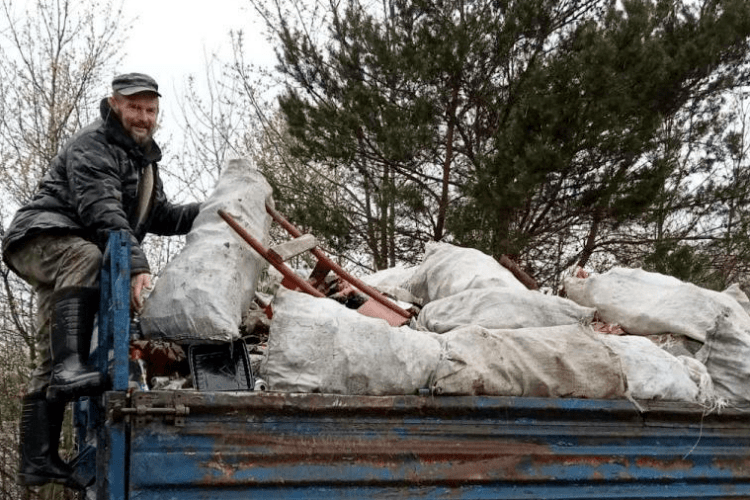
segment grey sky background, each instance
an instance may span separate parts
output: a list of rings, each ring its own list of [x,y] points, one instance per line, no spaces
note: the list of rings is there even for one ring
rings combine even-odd
[[[164,140],[176,131],[175,117],[179,115],[179,102],[190,76],[195,77],[199,90],[205,79],[206,66],[212,55],[217,55],[224,63],[232,61],[232,47],[230,31],[242,31],[244,36],[244,50],[247,59],[257,64],[271,67],[275,62],[272,48],[262,37],[263,26],[247,0],[125,0],[123,7],[123,21],[132,21],[132,29],[127,33],[122,64],[117,69],[117,73],[134,72],[148,73],[158,81],[162,95],[161,131],[157,132],[157,140]]]

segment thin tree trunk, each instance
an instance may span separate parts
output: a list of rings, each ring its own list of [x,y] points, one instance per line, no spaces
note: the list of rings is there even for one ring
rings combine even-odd
[[[581,268],[586,266],[596,247],[596,241],[602,217],[602,208],[597,208],[594,212],[591,226],[588,235],[577,264]]]
[[[459,86],[457,82],[453,87],[450,106],[448,112],[448,127],[446,137],[446,154],[443,166],[442,187],[434,238],[437,241],[441,240],[444,232],[449,198],[449,184],[451,168],[453,157],[453,140],[455,128],[455,114],[458,104],[458,96]]]

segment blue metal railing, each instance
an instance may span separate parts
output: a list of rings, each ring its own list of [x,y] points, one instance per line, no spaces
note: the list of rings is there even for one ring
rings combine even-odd
[[[96,333],[96,346],[90,357],[89,363],[108,376],[112,391],[124,391],[128,390],[129,370],[130,317],[129,301],[130,289],[130,262],[131,246],[129,234],[125,231],[111,232],[103,257],[100,280],[100,303]],[[114,499],[123,500],[127,498],[127,442],[124,422],[108,422],[103,409],[109,396],[106,392],[101,398],[82,398],[74,404],[74,418],[79,446],[79,453],[73,467],[80,481],[88,482],[96,476],[97,480],[91,486],[98,499]]]

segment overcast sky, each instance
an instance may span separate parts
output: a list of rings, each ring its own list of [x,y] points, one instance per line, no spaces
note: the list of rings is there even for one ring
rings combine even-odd
[[[243,31],[245,38],[245,51],[259,60],[272,61],[272,51],[261,35],[262,28],[247,0],[125,0],[124,5],[124,19],[133,21],[133,28],[129,33],[125,46],[126,55],[121,68],[124,72],[135,71],[147,73],[155,78],[169,95],[175,87],[180,88],[186,77],[192,75],[201,79],[207,58],[217,52],[227,61],[231,60],[231,48],[230,31]]]
[[[267,66],[273,65],[275,60],[271,46],[262,37],[263,28],[247,0],[125,0],[123,18],[127,21],[132,21],[132,28],[128,33],[124,48],[125,56],[117,72],[140,72],[149,74],[157,81],[162,94],[161,105],[162,111],[160,119],[161,131],[157,133],[157,141],[163,141],[176,131],[176,118],[179,114],[178,97],[182,96],[188,76],[194,76],[199,86],[205,81],[206,65],[212,54],[218,54],[223,62],[230,62],[232,58],[232,47],[230,31],[243,31],[246,60]]]

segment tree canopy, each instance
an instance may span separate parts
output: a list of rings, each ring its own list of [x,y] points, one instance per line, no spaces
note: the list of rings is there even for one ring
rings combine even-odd
[[[278,102],[288,130],[287,152],[301,163],[326,172],[331,179],[328,196],[317,192],[314,206],[280,191],[278,198],[295,219],[373,257],[374,268],[388,267],[398,260],[409,261],[427,239],[446,240],[480,249],[498,257],[507,254],[543,283],[551,284],[562,269],[574,263],[586,265],[597,252],[631,264],[665,263],[656,254],[695,250],[699,226],[722,224],[730,209],[707,209],[706,200],[729,199],[736,229],[743,195],[736,182],[717,181],[717,166],[728,153],[728,93],[748,81],[748,37],[750,33],[750,4],[740,0],[699,1],[631,0],[620,2],[600,0],[389,1],[378,7],[355,0],[329,4],[310,24],[294,23],[281,0],[271,5],[257,3],[279,40],[279,70],[287,85]]]

